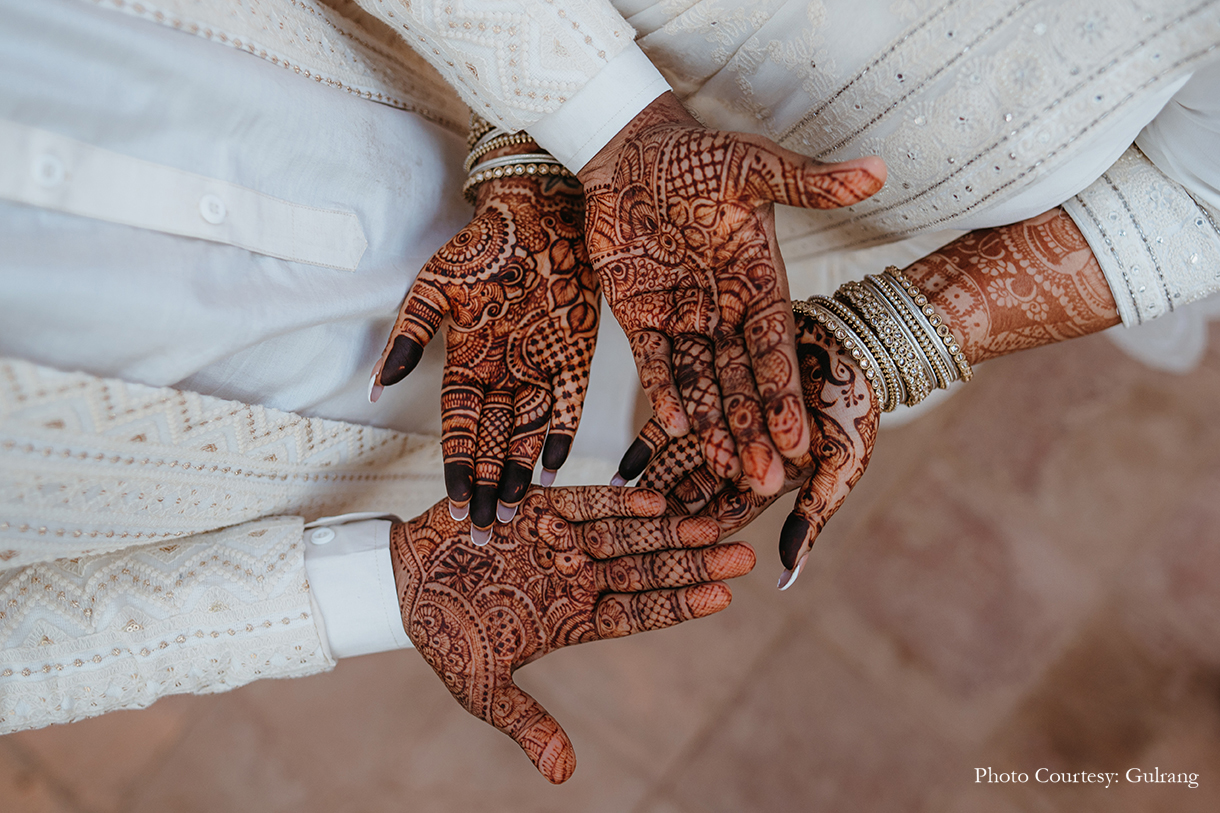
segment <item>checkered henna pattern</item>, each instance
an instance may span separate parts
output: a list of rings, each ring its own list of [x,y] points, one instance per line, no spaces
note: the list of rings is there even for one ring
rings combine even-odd
[[[599,290],[583,241],[584,202],[579,186],[569,178],[522,176],[490,181],[481,186],[474,220],[431,258],[406,296],[374,381],[386,387],[402,380],[418,364],[423,348],[447,318],[446,363],[441,395],[443,448],[447,492],[456,509],[469,504],[473,526],[484,530],[494,523],[498,503],[513,510],[524,496],[540,453],[544,468],[554,471],[564,463],[579,423],[598,328]]]
[[[763,137],[707,130],[692,119],[670,93],[653,102],[579,173],[587,193],[586,236],[590,257],[615,315],[629,337],[642,383],[651,400],[658,425],[674,438],[694,429],[709,467],[717,476],[732,478],[743,472],[750,487],[762,494],[775,494],[783,482],[783,458],[799,457],[808,446],[808,426],[802,405],[786,278],[775,238],[773,204],[779,203],[810,208],[833,208],[854,204],[880,189],[885,171],[878,158],[825,166],[781,148]]]
[[[742,576],[754,566],[754,552],[744,544],[715,545],[720,531],[711,519],[665,516],[665,501],[659,494],[642,489],[596,487],[535,489],[528,491],[514,520],[495,527],[489,545],[475,549],[461,524],[452,520],[444,502],[411,521],[392,526],[391,551],[405,629],[415,646],[463,708],[514,738],[548,781],[565,782],[575,769],[575,750],[558,722],[513,682],[513,673],[520,667],[565,646],[663,628],[725,609],[732,598],[728,587],[717,580]]]

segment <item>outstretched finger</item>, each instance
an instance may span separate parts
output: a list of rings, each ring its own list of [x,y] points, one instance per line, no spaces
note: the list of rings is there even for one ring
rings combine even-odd
[[[663,515],[665,511],[665,501],[663,496],[653,491],[640,488],[624,488],[612,486],[579,486],[549,489],[538,493],[558,515],[571,522],[585,522],[614,517],[629,518],[651,518]]]
[[[496,517],[498,490],[514,421],[512,394],[502,390],[495,390],[486,393],[479,420],[479,426],[475,458],[473,491],[470,505],[471,535],[475,545],[485,545],[490,539],[492,526]]]
[[[740,577],[751,571],[756,561],[752,547],[743,543],[734,543],[693,550],[664,550],[647,554],[626,556],[593,563],[595,584],[598,591],[612,591],[618,593],[636,593],[652,590],[683,587],[716,580]]]
[[[605,560],[626,555],[670,549],[702,548],[716,543],[720,537],[720,527],[711,519],[687,517],[664,517],[660,518],[610,518],[575,524],[575,544],[594,559]]]
[[[655,419],[670,437],[681,437],[689,432],[690,424],[673,377],[670,341],[662,334],[649,330],[641,330],[629,335],[629,341],[636,364],[641,384],[652,405]]]
[[[621,459],[617,473],[610,483],[620,487],[643,473],[649,462],[657,452],[671,442],[671,438],[659,421],[654,417],[646,423]],[[697,443],[697,438],[684,437],[681,442]]]
[[[778,146],[769,140],[755,138],[756,143],[749,154],[748,165],[753,171],[748,174],[746,193],[761,201],[766,201],[804,208],[831,209],[852,205],[870,197],[883,187],[886,177],[886,167],[882,158],[871,156],[840,163],[825,164]]]
[[[553,784],[560,784],[571,778],[576,766],[575,752],[570,740],[556,719],[526,692],[511,682],[497,690],[492,702],[492,725],[505,733],[519,745],[542,775]]]
[[[556,472],[566,461],[575,435],[579,426],[585,396],[588,390],[590,372],[595,343],[593,339],[579,340],[573,346],[565,347],[562,352],[569,355],[570,362],[564,365],[553,381],[553,395],[554,403],[550,426],[542,456],[543,473],[542,480],[543,485],[550,485]]]
[[[621,637],[641,632],[665,628],[689,620],[713,614],[728,607],[732,598],[731,590],[722,582],[711,582],[683,588],[657,590],[640,593],[615,593],[604,596],[599,602],[595,611],[595,630],[601,639]]]
[[[386,347],[375,368],[371,382],[370,400],[376,401],[383,387],[396,384],[413,371],[422,357],[424,348],[432,339],[449,311],[448,299],[436,282],[435,278],[427,265],[417,278],[400,307],[399,315]]]
[[[733,438],[726,423],[722,408],[722,395],[717,384],[712,343],[707,337],[686,334],[676,337],[673,343],[673,360],[677,383],[684,406],[695,434],[700,438],[704,460],[712,470],[720,476],[730,478],[740,473],[740,463]]]
[[[457,521],[464,521],[469,513],[469,506],[473,493],[476,440],[484,398],[484,390],[480,383],[456,374],[447,366],[444,376],[441,395],[441,417],[443,466],[446,491],[450,501],[450,514]]]
[[[518,388],[514,402],[514,424],[507,456],[498,489],[497,520],[503,524],[512,520],[531,483],[535,464],[541,451],[552,408],[552,399],[549,391],[534,385],[523,385]]]
[[[742,337],[738,335],[729,335],[719,341],[716,350],[716,364],[728,423],[736,444],[743,474],[753,490],[764,495],[775,495],[783,485],[783,466],[782,459],[771,438],[764,419],[763,405],[758,392],[749,356]]]

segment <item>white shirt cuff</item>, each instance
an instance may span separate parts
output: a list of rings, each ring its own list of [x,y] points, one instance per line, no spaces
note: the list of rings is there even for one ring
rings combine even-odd
[[[334,525],[311,523],[304,532],[305,551],[304,562],[307,577],[332,655],[335,659],[412,647],[403,625],[390,554],[390,520],[376,519]]]
[[[585,85],[559,108],[528,127],[529,135],[573,172],[577,172],[641,111],[662,94],[672,88],[636,43],[632,43],[628,48],[614,57]]]

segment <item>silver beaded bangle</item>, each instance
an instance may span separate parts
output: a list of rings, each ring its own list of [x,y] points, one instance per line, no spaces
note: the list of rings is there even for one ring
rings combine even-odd
[[[934,386],[927,373],[921,356],[922,352],[907,338],[906,331],[900,320],[893,315],[882,299],[863,283],[851,281],[841,286],[835,294],[835,298],[854,309],[880,339],[897,368],[906,391],[905,405],[912,406],[922,401],[932,390]]]
[[[865,281],[883,296],[906,324],[908,337],[915,341],[922,352],[937,387],[943,389],[948,387],[957,377],[957,369],[952,360],[945,352],[942,344],[932,328],[926,324],[926,319],[921,319],[922,314],[908,295],[890,276],[884,274],[880,276],[866,275]]]
[[[895,266],[890,266],[885,270],[911,298],[921,314],[925,317],[956,367],[962,381],[970,381],[973,376],[972,367],[966,359],[961,347],[953,335],[949,327],[930,304],[926,296]]]
[[[557,160],[548,154],[539,153],[533,154],[506,156],[490,160],[477,166],[463,186],[463,195],[473,206],[477,199],[477,188],[486,181],[505,177],[516,176],[526,177],[551,175],[566,177],[576,177]]]
[[[464,170],[469,173],[477,160],[489,152],[502,147],[525,144],[534,140],[526,132],[512,133],[501,131],[493,136],[494,129],[478,143],[469,153],[464,163]]]

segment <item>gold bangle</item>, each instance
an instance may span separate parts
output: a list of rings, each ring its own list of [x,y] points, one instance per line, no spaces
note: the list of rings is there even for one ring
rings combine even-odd
[[[972,368],[965,356],[960,344],[953,335],[948,325],[929,302],[927,297],[895,266],[890,266],[884,272],[890,276],[908,293],[942,343],[955,364],[962,381],[970,381],[973,376]]]
[[[957,371],[949,359],[941,354],[941,344],[934,331],[921,323],[920,314],[913,301],[909,300],[907,293],[888,275],[866,275],[864,280],[892,305],[892,310],[898,313],[908,329],[908,338],[914,340],[922,352],[937,388],[945,389],[955,380]]]
[[[470,121],[470,129],[467,140],[467,150],[473,149],[477,141],[496,126],[481,117],[472,111]]]
[[[568,169],[557,162],[524,161],[519,163],[514,163],[487,169],[471,175],[464,184],[462,191],[466,199],[471,205],[475,205],[477,201],[477,188],[484,182],[505,177],[521,177],[548,176],[575,177]]]
[[[854,309],[861,318],[881,340],[897,368],[906,392],[905,405],[912,406],[922,401],[934,388],[916,348],[907,337],[905,329],[901,322],[869,287],[860,282],[850,281],[845,283],[836,291],[835,298]]]
[[[464,163],[464,170],[469,173],[477,160],[488,153],[501,147],[525,144],[533,141],[532,137],[523,131],[519,133],[508,133],[498,136],[480,144],[470,151]]]

